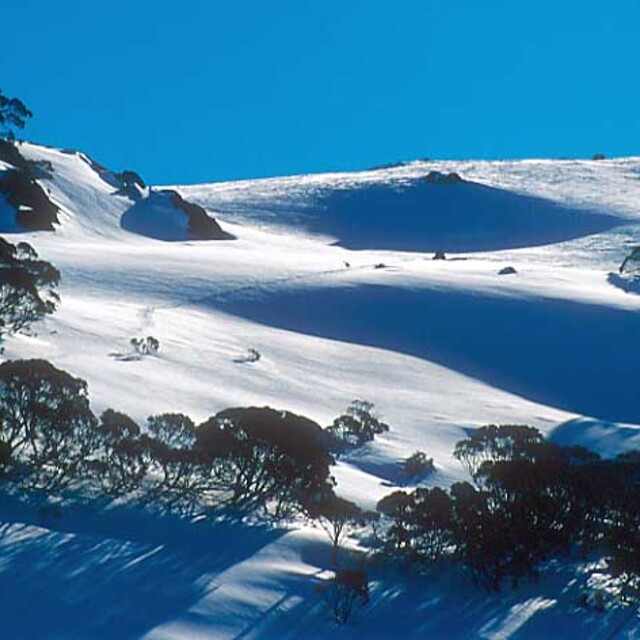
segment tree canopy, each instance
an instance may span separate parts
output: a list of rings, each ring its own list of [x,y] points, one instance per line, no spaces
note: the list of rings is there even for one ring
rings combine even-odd
[[[10,98],[4,95],[0,89],[0,138],[11,141],[15,140],[15,129],[22,129],[26,126],[26,121],[34,115],[19,98]]]
[[[0,238],[0,342],[8,334],[21,330],[44,316],[53,312],[59,300],[57,289],[60,278],[60,272],[48,262],[39,259],[37,253],[29,244],[22,242],[14,245]]]

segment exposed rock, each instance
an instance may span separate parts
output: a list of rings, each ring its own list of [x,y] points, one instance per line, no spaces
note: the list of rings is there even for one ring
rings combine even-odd
[[[50,161],[42,159],[43,160],[28,161],[31,172],[31,176],[35,179],[49,179],[53,178],[54,169],[53,165]]]
[[[432,259],[433,260],[446,260],[446,256],[445,252],[441,251],[436,251]]]
[[[517,270],[513,267],[512,266],[508,266],[499,270],[498,275],[507,275],[516,274]]]
[[[51,178],[53,173],[53,166],[51,162],[45,159],[37,160],[28,160],[23,157],[17,144],[0,139],[0,160],[24,172],[30,177],[36,179]]]
[[[130,187],[137,186],[143,189],[147,187],[144,181],[137,172],[130,170],[125,170],[114,174],[116,178],[121,182],[123,187]]]
[[[403,161],[397,161],[393,162],[385,163],[379,165],[375,165],[368,168],[368,170],[372,171],[390,169],[403,167],[408,165],[411,162]]]
[[[178,192],[167,190],[166,192],[171,194],[172,203],[179,209],[186,213],[189,218],[189,228],[190,232],[200,239],[215,240],[219,240],[234,239],[234,236],[224,231],[213,217],[209,216],[204,208],[196,204],[184,200]]]
[[[425,178],[426,182],[430,184],[438,184],[445,185],[456,184],[460,183],[464,181],[459,174],[454,172],[448,173],[443,173],[438,171],[432,170],[427,175]]]
[[[75,151],[76,155],[86,163],[99,175],[107,172],[111,173],[109,169],[100,163],[96,161],[91,157],[89,155],[82,152]]]
[[[0,173],[0,191],[11,205],[16,209],[16,223],[30,230],[41,230],[54,231],[54,225],[59,223],[57,214],[59,209],[48,197],[42,188],[30,175],[28,171],[17,169]]]
[[[16,144],[0,139],[0,160],[16,168],[25,171],[30,172],[29,162],[21,155]]]
[[[597,153],[593,155],[592,160],[597,161],[606,159],[606,157],[604,154],[600,153]]]
[[[127,189],[135,203],[121,216],[121,226],[128,231],[163,241],[208,240],[220,240],[235,239],[232,235],[223,231],[215,219],[209,216],[204,208],[183,199],[178,192],[169,189],[151,190],[145,192],[135,183]]]

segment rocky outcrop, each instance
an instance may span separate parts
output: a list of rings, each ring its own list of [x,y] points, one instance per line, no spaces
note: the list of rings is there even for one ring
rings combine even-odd
[[[464,181],[459,174],[454,172],[448,173],[443,173],[438,171],[432,170],[427,175],[425,179],[427,183],[432,184],[447,185],[456,184],[464,182]]]
[[[189,219],[189,231],[196,237],[200,239],[211,240],[222,240],[233,239],[234,236],[224,231],[215,219],[208,214],[204,208],[199,205],[190,202],[183,199],[179,193],[175,191],[169,191],[173,205],[185,213]]]
[[[41,230],[54,231],[54,224],[59,224],[58,215],[59,209],[49,198],[43,189],[31,176],[27,171],[20,169],[13,169],[0,174],[0,191],[16,211],[16,223],[28,230],[37,231]]]
[[[30,171],[29,163],[20,153],[15,143],[13,143],[0,139],[0,161],[4,162],[15,168],[28,172]]]
[[[203,240],[221,240],[234,239],[232,235],[223,231],[215,219],[209,216],[205,209],[198,205],[184,200],[178,192],[170,189],[155,190],[151,189],[146,195],[141,192],[134,205],[124,212],[121,218],[121,227],[128,231],[159,240],[168,241]],[[139,188],[135,184],[131,188]]]

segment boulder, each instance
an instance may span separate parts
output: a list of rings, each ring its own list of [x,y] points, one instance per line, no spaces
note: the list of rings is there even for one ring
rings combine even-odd
[[[508,266],[499,270],[498,275],[507,275],[516,274],[517,270],[513,267],[512,266]]]
[[[460,183],[464,181],[459,174],[455,172],[447,173],[443,173],[438,171],[432,170],[427,175],[425,179],[427,183],[432,184],[447,185]]]

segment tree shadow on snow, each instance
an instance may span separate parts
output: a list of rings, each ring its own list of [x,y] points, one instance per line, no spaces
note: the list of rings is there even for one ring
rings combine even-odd
[[[0,525],[0,614],[4,637],[10,638],[129,639],[139,638],[151,629],[179,614],[218,587],[215,575],[251,556],[283,533],[276,530],[230,523],[211,523],[205,521],[200,525],[175,518],[163,518],[125,509],[120,511],[95,513],[93,518],[86,513],[80,517],[65,511],[57,524],[64,533],[28,526],[24,521]]]
[[[627,293],[640,294],[640,275],[623,275],[613,272],[608,275],[607,279],[609,283]]]
[[[603,613],[577,608],[576,603],[584,591],[587,575],[574,566],[557,565],[549,567],[539,581],[526,581],[516,589],[507,588],[499,594],[490,594],[472,583],[471,578],[458,568],[443,563],[421,573],[402,572],[383,566],[369,569],[371,600],[365,607],[356,606],[347,625],[337,625],[332,619],[331,610],[323,594],[321,580],[316,580],[316,588],[300,594],[303,599],[297,605],[261,620],[258,637],[292,640],[303,637],[356,639],[361,638],[383,639],[390,638],[417,639],[430,638],[505,638],[533,640],[539,638],[572,637],[595,638],[629,621],[628,608],[613,605]]]

